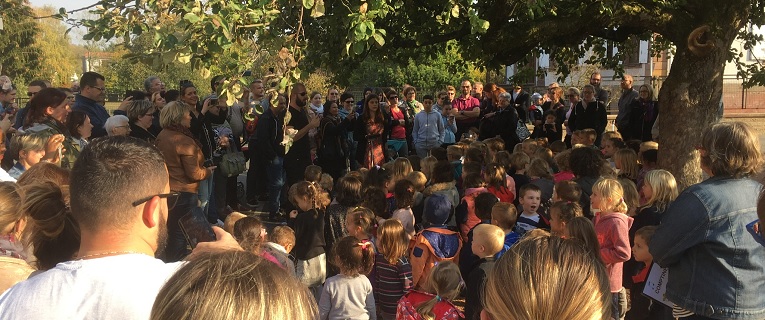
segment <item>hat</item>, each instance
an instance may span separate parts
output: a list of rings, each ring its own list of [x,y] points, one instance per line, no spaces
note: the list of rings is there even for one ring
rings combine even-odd
[[[426,202],[423,209],[426,222],[433,225],[445,225],[451,213],[452,209],[452,204],[446,196],[442,194],[435,193],[427,198]]]
[[[532,94],[531,98],[532,100],[541,99],[542,97],[539,93],[535,93],[533,94]]]

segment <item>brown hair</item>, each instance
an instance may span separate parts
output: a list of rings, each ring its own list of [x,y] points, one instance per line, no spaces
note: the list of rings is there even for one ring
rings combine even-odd
[[[723,122],[714,125],[703,132],[701,139],[701,164],[709,169],[714,176],[729,176],[735,178],[747,177],[757,173],[761,170],[763,160],[760,146],[759,139],[750,125],[742,122]]]
[[[393,163],[392,176],[393,182],[396,182],[400,180],[405,179],[408,174],[413,171],[412,166],[410,162],[406,157],[400,157],[395,159]]]
[[[436,304],[442,300],[450,301],[458,297],[464,284],[459,268],[456,264],[450,261],[443,261],[434,266],[428,276],[425,286],[425,290],[435,296],[416,307],[417,312],[424,320],[431,320],[435,317],[433,310]]]
[[[304,181],[319,183],[321,179],[322,172],[322,168],[320,166],[314,165],[310,165],[305,168],[304,175]]]
[[[550,215],[555,209],[558,214],[558,218],[565,223],[569,223],[574,217],[583,217],[583,211],[581,207],[578,202],[574,201],[559,201],[554,203],[550,208]]]
[[[616,165],[620,166],[619,176],[622,176],[632,180],[636,180],[638,176],[639,167],[637,154],[631,149],[627,148],[617,150],[614,154],[613,159]]]
[[[388,263],[395,265],[400,258],[407,256],[408,250],[409,238],[401,222],[395,219],[388,219],[380,225],[377,231],[377,237],[376,242],[379,253],[383,255]]]
[[[376,226],[377,220],[375,219],[375,215],[370,209],[363,207],[357,207],[350,210],[349,211],[346,216],[346,220],[348,220],[355,226],[361,227],[364,232],[369,235],[373,234],[373,231]]]
[[[581,187],[575,182],[570,180],[566,180],[564,181],[560,181],[555,184],[555,192],[560,199],[564,201],[575,202],[579,201],[581,197],[582,191]]]
[[[539,158],[532,159],[527,168],[525,174],[529,177],[537,177],[552,180],[552,176],[550,173],[550,167],[547,161]]]
[[[491,213],[491,217],[498,227],[506,230],[514,227],[517,221],[518,215],[517,209],[513,203],[503,202],[497,202],[493,207]]]
[[[506,173],[504,168],[501,164],[497,163],[492,163],[487,165],[485,169],[485,178],[487,186],[493,187],[499,190],[507,190],[507,182]]]
[[[611,313],[611,299],[608,276],[602,263],[596,262],[577,242],[552,236],[547,231],[533,230],[506,253],[497,261],[486,282],[484,301],[486,312],[494,319],[544,320],[563,319],[608,319]]]
[[[602,259],[600,253],[600,245],[593,224],[589,218],[581,216],[583,217],[575,217],[566,223],[566,236],[571,239],[576,239],[582,243],[585,249],[587,249],[591,256],[602,262]]]
[[[363,274],[365,275],[370,273],[374,265],[374,260],[375,252],[373,243],[369,241],[359,241],[356,237],[350,236],[346,236],[339,240],[334,246],[335,260],[334,262],[343,275],[354,277]]]
[[[22,200],[21,190],[16,183],[10,182],[0,182],[0,230],[3,235],[13,232],[22,231],[17,229],[21,227],[19,223],[24,217],[23,211],[21,210]]]
[[[247,216],[239,212],[233,212],[230,214],[225,218],[224,225],[223,229],[227,232],[231,234],[233,234],[234,233],[234,229],[235,223],[241,219],[245,218]]]
[[[413,184],[410,180],[402,179],[395,183],[394,190],[394,195],[395,201],[397,208],[407,208],[412,206],[414,202],[415,189]]]
[[[563,172],[564,171],[570,171],[570,163],[571,151],[572,150],[568,149],[562,151],[554,156],[554,160],[556,164],[558,167],[559,171]]]
[[[71,260],[79,250],[80,240],[80,229],[78,223],[72,215],[69,205],[69,186],[59,186],[50,181],[44,181],[39,183],[27,186],[23,189],[24,199],[22,210],[28,218],[28,225],[25,231],[24,242],[33,249],[33,253],[37,260],[36,265],[39,270],[47,270],[53,268],[58,263]]]
[[[256,217],[246,217],[237,221],[234,225],[234,231],[233,235],[243,249],[256,254],[260,253],[260,247],[263,241],[263,225],[260,219]]]
[[[60,186],[69,184],[69,170],[60,167],[52,163],[46,162],[40,162],[40,163],[33,165],[22,174],[17,181],[17,184],[22,187],[39,182],[50,181]]]
[[[203,253],[182,266],[167,282],[158,293],[153,305],[150,320],[168,319],[188,320],[193,319],[267,319],[275,317],[285,320],[307,320],[316,319],[319,315],[315,299],[305,286],[279,266],[252,253],[240,251],[225,251],[213,253]]]
[[[658,227],[659,226],[645,226],[638,229],[635,233],[635,237],[639,236],[647,242],[645,243],[650,243],[650,242]]]
[[[472,173],[465,174],[462,179],[462,185],[464,189],[471,188],[478,188],[483,187],[485,186],[485,182],[482,176],[478,173],[470,172]]]
[[[329,205],[331,201],[328,194],[324,191],[315,183],[304,181],[299,181],[291,186],[289,190],[289,198],[293,204],[297,206],[296,201],[295,203],[297,197],[306,197],[312,204],[312,209],[323,210]]]
[[[277,244],[281,245],[286,248],[287,245],[291,245],[294,246],[296,241],[295,233],[293,229],[288,226],[276,226],[271,232],[268,236],[269,237],[269,241]]]
[[[358,205],[362,200],[362,182],[354,176],[346,175],[338,180],[336,187],[335,192],[336,199],[339,204],[346,207],[353,207]]]
[[[518,170],[525,170],[526,166],[528,165],[530,161],[530,157],[526,154],[523,152],[515,152],[510,155],[510,162],[512,166],[513,169]]]
[[[29,110],[24,121],[24,127],[26,128],[30,127],[36,123],[41,123],[50,117],[47,113],[47,107],[55,108],[64,103],[67,98],[66,93],[56,88],[44,88],[33,96],[29,103]]]

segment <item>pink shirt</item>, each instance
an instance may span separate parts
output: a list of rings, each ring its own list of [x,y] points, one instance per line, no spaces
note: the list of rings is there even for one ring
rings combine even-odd
[[[480,108],[480,102],[477,98],[470,96],[466,97],[460,96],[452,101],[452,105],[456,110],[461,111],[471,111],[476,108]],[[476,119],[474,118],[470,118],[472,119],[457,120],[457,124],[472,124]]]
[[[406,139],[406,129],[404,125],[396,125],[392,126],[390,135],[392,139]],[[391,116],[394,121],[404,120],[403,110],[399,108],[391,108]]]

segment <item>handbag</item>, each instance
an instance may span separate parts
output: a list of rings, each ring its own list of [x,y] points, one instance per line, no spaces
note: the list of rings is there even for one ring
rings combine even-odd
[[[228,152],[222,156],[222,158],[218,166],[226,177],[230,177],[238,175],[244,172],[246,164],[246,160],[242,152]]]
[[[530,132],[524,123],[520,120],[519,120],[517,124],[516,131],[517,136],[519,137],[520,141],[523,141],[528,138],[531,134]]]

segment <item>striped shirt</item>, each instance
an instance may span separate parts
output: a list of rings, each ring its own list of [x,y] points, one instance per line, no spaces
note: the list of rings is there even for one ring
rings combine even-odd
[[[385,257],[381,254],[377,253],[375,258],[373,286],[376,303],[382,312],[389,315],[395,315],[398,302],[401,297],[411,289],[412,285],[412,268],[407,257],[401,257],[395,265],[389,263]]]

